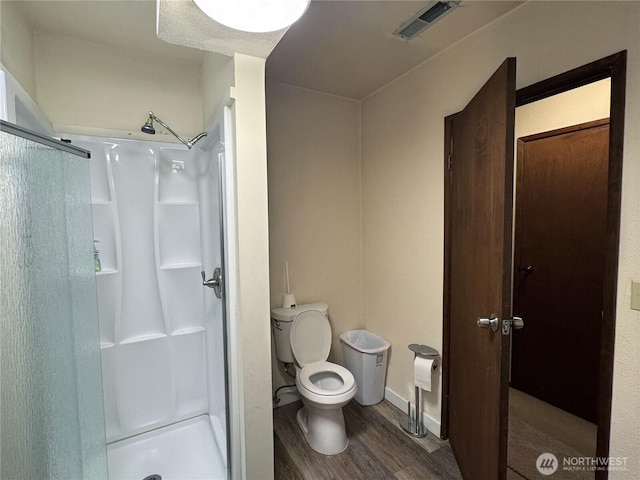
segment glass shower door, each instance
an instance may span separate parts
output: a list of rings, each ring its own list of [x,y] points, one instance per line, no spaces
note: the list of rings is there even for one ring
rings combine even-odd
[[[90,197],[89,161],[79,156],[83,151],[2,122],[0,134],[0,477],[10,479],[108,479],[107,469],[95,278],[93,263],[93,238]]]
[[[229,394],[227,313],[228,307],[225,250],[226,237],[225,232],[224,168],[225,164],[224,117],[220,116],[209,130],[206,142],[206,149],[196,155],[198,166],[198,193],[201,224],[202,272],[205,287],[203,299],[207,349],[209,415],[218,450],[227,470],[227,478],[234,478],[229,460],[230,446],[229,415]]]

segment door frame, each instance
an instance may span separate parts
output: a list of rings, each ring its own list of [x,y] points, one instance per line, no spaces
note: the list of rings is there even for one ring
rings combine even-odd
[[[620,224],[626,78],[626,50],[609,56],[520,89],[516,91],[516,107],[521,106],[607,78],[611,79],[607,220],[606,261],[604,276],[603,301],[604,312],[601,336],[598,408],[597,457],[609,457],[609,451],[614,355]],[[444,154],[444,259],[443,308],[442,389],[441,438],[448,438],[450,412],[448,403],[449,391],[450,339],[450,271],[451,237],[450,233],[451,217],[451,190],[449,170],[452,150],[452,125],[457,113],[444,118],[445,143]],[[596,471],[595,478],[599,480],[608,478],[608,470]]]

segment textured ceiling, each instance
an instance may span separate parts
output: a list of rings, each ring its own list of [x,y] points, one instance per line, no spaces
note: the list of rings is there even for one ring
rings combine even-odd
[[[237,53],[263,58],[268,56],[287,30],[286,28],[274,32],[256,33],[250,33],[230,28],[213,20],[206,15],[190,0],[159,0],[159,5],[157,31],[158,37],[169,43],[215,52],[226,55]]]

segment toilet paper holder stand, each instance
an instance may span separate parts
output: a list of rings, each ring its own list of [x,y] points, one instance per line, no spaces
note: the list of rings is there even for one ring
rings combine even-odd
[[[424,426],[422,413],[420,388],[416,386],[415,393],[414,416],[411,415],[411,402],[408,402],[407,414],[402,416],[399,421],[400,427],[408,434],[414,437],[421,438],[427,436],[427,430]],[[422,357],[436,360],[434,363],[434,368],[437,367],[437,359],[440,353],[435,349],[429,346],[417,344],[411,344],[407,347],[414,352],[414,357]]]

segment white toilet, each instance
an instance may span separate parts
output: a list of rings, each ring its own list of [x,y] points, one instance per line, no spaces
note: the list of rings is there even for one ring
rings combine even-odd
[[[309,444],[315,451],[327,455],[339,454],[346,449],[348,445],[342,409],[356,394],[357,386],[354,378],[350,371],[341,366],[327,361],[331,346],[331,329],[327,314],[327,305],[319,303],[298,306],[289,309],[279,308],[272,311],[274,334],[278,359],[287,363],[295,359],[296,369],[296,386],[303,399],[304,407],[297,412],[297,420]],[[291,349],[286,349],[286,340],[289,344]],[[293,352],[293,359],[288,353]]]

